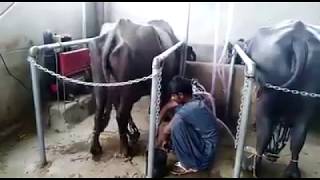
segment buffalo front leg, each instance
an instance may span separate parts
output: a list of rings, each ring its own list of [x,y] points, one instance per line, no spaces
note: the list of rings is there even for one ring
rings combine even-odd
[[[99,87],[95,87],[94,91],[95,91],[96,110],[95,112],[94,123],[94,127],[92,143],[90,149],[91,154],[94,156],[100,155],[102,152],[102,148],[100,144],[99,139],[100,134],[104,129],[106,125],[105,119],[104,116],[104,110],[106,103],[106,98],[107,94],[103,91],[103,89]]]

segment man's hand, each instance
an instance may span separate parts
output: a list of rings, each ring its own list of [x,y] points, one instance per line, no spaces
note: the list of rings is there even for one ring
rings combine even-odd
[[[165,140],[162,142],[161,149],[162,149],[166,151],[167,152],[169,152],[170,148],[169,150],[169,141]]]
[[[170,137],[170,131],[169,124],[171,124],[167,122],[163,122],[161,123],[160,124],[158,130],[157,143],[157,147],[162,149],[168,152],[169,151]]]
[[[176,101],[171,100],[164,106],[168,109],[170,109],[175,107],[179,105],[178,104]]]
[[[160,140],[161,148],[167,151],[167,152],[169,151],[170,135],[170,127],[171,123],[167,123],[169,124],[165,124],[162,128]]]

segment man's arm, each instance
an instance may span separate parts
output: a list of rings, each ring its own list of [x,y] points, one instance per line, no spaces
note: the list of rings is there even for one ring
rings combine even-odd
[[[163,147],[163,145],[167,143],[169,139],[170,131],[169,132],[165,132],[166,126],[170,123],[165,121],[167,120],[169,111],[178,106],[178,104],[174,101],[169,101],[161,110],[159,116],[160,122],[157,134],[157,146]]]
[[[166,116],[168,111],[173,108],[177,107],[179,105],[174,101],[169,101],[161,110],[159,116],[160,122],[164,120],[165,116]]]
[[[174,116],[169,123],[165,126],[163,131],[165,135],[166,133],[167,136],[170,135],[171,129],[172,129],[172,125],[174,121],[174,119],[177,117],[175,116]]]
[[[163,138],[161,142],[161,146],[163,149],[167,149],[165,147],[168,143],[169,139],[170,141],[170,136],[173,124],[176,120],[177,119],[181,117],[178,115],[174,115],[174,116],[168,124],[164,125],[162,132],[162,138]]]

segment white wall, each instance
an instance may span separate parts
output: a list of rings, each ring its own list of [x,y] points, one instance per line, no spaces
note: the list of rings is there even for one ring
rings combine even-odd
[[[231,41],[234,41],[240,38],[250,38],[261,26],[270,26],[283,20],[292,19],[299,19],[307,23],[320,24],[320,2],[283,2],[279,3],[275,2],[238,2],[234,4],[233,22],[230,37]],[[104,14],[109,21],[115,21],[121,18],[128,18],[139,23],[144,23],[149,20],[162,18],[170,23],[178,37],[182,39],[186,36],[186,32],[188,3],[182,2],[180,3],[162,2],[136,3],[118,2],[105,4],[109,7],[109,12]],[[214,18],[216,2],[191,2],[191,11],[189,37],[189,41],[188,42],[194,46],[199,55],[199,60],[211,60],[214,38],[214,28],[218,25]],[[226,19],[227,13],[228,3],[221,3],[221,8],[219,36],[219,44],[223,44],[227,23]]]
[[[233,30],[231,36],[232,39],[236,39],[242,37],[248,38],[256,32],[258,28],[265,26],[270,26],[284,20],[290,19],[294,19],[301,20],[306,23],[316,24],[319,25],[320,23],[320,2],[260,2],[248,3],[240,2],[235,4],[235,20],[233,24]]]
[[[82,4],[79,2],[19,2],[12,7],[11,11],[0,17],[0,52],[4,57],[10,70],[29,87],[31,87],[29,65],[26,61],[28,46],[29,48],[31,44],[38,45],[43,43],[42,34],[45,30],[49,29],[54,32],[70,34],[75,39],[81,38],[82,29]],[[32,95],[25,90],[11,77],[6,72],[1,61],[0,63],[0,130],[2,124],[12,123],[14,121],[25,121],[26,115],[31,113],[33,108]],[[10,3],[0,3],[0,13],[9,4]],[[93,30],[89,26],[88,33],[93,33]],[[21,50],[16,49],[25,48]]]
[[[81,17],[82,8],[81,3],[77,3],[45,2],[38,2],[34,3],[26,2],[18,2],[5,16],[0,18],[0,30],[1,42],[0,49],[10,49],[20,47],[25,47],[28,45],[27,41],[32,40],[36,44],[42,44],[42,33],[47,29],[51,30],[58,33],[67,33],[71,35],[76,39],[81,37]],[[13,45],[12,41],[13,42],[18,43]]]

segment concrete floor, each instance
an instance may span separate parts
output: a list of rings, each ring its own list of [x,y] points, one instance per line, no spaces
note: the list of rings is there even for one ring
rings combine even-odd
[[[145,172],[145,159],[143,155],[146,147],[148,135],[148,117],[149,97],[143,99],[135,105],[132,115],[139,128],[141,133],[141,137],[135,149],[137,153],[135,157],[130,161],[126,162],[122,159],[115,158],[114,154],[118,152],[119,148],[119,139],[117,131],[117,126],[113,112],[108,128],[101,134],[101,141],[104,153],[99,162],[93,161],[89,152],[90,139],[93,125],[93,116],[89,117],[80,123],[74,126],[70,129],[59,130],[55,129],[51,129],[46,132],[46,144],[48,164],[45,168],[37,168],[39,157],[36,135],[29,129],[25,129],[1,144],[0,149],[0,177],[98,177],[143,177]],[[225,135],[221,138],[221,142],[214,167],[209,171],[183,177],[232,177],[234,158],[234,151],[232,145],[231,138]],[[304,178],[320,177],[320,158],[318,154],[320,151],[320,141],[314,134],[310,134],[300,156],[301,160],[299,164]],[[291,157],[287,146],[281,154],[279,161],[273,164],[269,163],[264,165],[264,177],[280,177],[282,172],[290,158]],[[247,143],[252,145],[255,136],[253,132],[249,132]],[[251,177],[250,173],[242,173],[242,177]],[[170,157],[170,163],[174,162],[174,157]],[[170,175],[167,177],[176,177]]]

